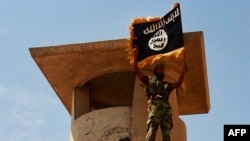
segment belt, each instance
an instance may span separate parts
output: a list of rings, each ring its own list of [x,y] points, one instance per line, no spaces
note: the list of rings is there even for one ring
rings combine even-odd
[[[162,100],[166,102],[168,102],[168,99],[167,99],[160,95],[156,95],[156,96],[151,99],[154,100]]]
[[[156,95],[155,97],[151,98],[149,98],[147,102],[148,104],[152,102],[154,100],[161,100],[167,103],[168,103],[168,99],[167,99],[160,95]]]

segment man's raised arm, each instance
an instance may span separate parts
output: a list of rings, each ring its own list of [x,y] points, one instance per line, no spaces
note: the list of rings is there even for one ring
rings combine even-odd
[[[188,70],[188,67],[186,63],[184,63],[183,69],[181,73],[177,82],[172,84],[172,89],[180,87],[184,79],[185,74]]]
[[[134,51],[134,71],[136,74],[144,84],[148,84],[148,77],[144,74],[142,72],[139,68],[138,66],[138,62],[137,58],[138,54],[138,50],[136,46],[133,51]]]

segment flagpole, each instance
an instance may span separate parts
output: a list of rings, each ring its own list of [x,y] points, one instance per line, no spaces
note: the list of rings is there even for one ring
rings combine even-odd
[[[179,5],[180,5],[179,2],[175,2],[172,6],[172,10],[173,9]]]
[[[186,62],[185,48],[183,45],[183,59],[184,63],[183,61],[184,64],[182,65],[187,65]],[[175,2],[172,6],[172,9],[176,8],[179,4],[180,6],[180,3],[179,2]]]
[[[185,68],[183,68],[186,73],[188,70],[188,66],[186,62],[186,57],[185,53],[186,55],[185,51],[185,47],[183,47],[183,67]]]

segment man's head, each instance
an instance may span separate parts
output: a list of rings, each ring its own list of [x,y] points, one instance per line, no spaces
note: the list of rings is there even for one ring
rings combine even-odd
[[[153,72],[155,76],[156,76],[158,80],[163,80],[164,78],[165,66],[162,64],[156,64]]]

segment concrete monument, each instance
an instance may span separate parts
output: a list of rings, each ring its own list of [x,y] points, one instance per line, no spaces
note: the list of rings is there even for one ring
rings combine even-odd
[[[30,48],[30,52],[32,57],[71,116],[72,117],[71,126],[70,141],[120,141],[124,140],[141,141],[145,139],[146,131],[147,110],[146,97],[140,81],[135,75],[133,71],[133,67],[126,58],[127,53],[125,50],[127,43],[126,39],[113,40],[74,44],[55,46]],[[208,113],[210,108],[209,93],[206,64],[205,50],[204,45],[203,32],[199,31],[197,32],[184,33],[184,39],[186,58],[189,70],[185,77],[184,81],[181,87],[172,93],[170,97],[170,103],[173,109],[173,120],[174,126],[171,132],[171,137],[172,141],[187,141],[185,123],[178,117],[181,115],[187,115]],[[182,68],[182,64],[179,58],[170,58],[163,60],[166,67],[166,79],[173,82],[176,81]],[[146,74],[152,72],[152,66],[146,66],[143,70]],[[156,140],[162,140],[159,132]]]

